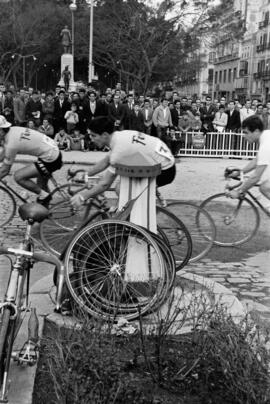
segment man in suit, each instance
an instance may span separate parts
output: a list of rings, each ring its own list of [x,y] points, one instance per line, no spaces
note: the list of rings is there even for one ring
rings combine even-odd
[[[230,101],[228,104],[228,109],[226,112],[228,116],[228,119],[226,129],[227,132],[231,131],[234,132],[238,132],[241,126],[240,114],[238,110],[235,109],[235,103],[234,101]]]
[[[171,113],[172,123],[174,127],[175,130],[179,130],[179,121],[181,114],[181,105],[180,100],[175,100],[174,103],[174,108],[170,111]]]
[[[130,129],[130,117],[133,110],[134,104],[134,98],[133,94],[128,94],[127,99],[127,101],[124,105],[123,103],[125,110],[124,127],[124,129]]]
[[[149,99],[145,99],[144,106],[141,111],[143,116],[144,122],[144,133],[151,135],[151,131],[153,120],[152,121],[153,114],[153,110],[150,104],[150,100]]]
[[[124,126],[125,110],[125,109],[124,105],[120,103],[120,96],[116,93],[113,98],[113,102],[109,104],[108,109],[108,116],[114,123],[115,130],[122,130]]]
[[[215,106],[212,104],[210,96],[206,96],[205,106],[201,107],[200,110],[202,125],[204,132],[211,132],[214,130],[213,123],[212,123],[215,117],[216,111],[217,113]]]
[[[57,133],[61,127],[66,129],[66,121],[64,117],[67,111],[71,109],[70,104],[68,100],[66,99],[64,90],[61,90],[58,95],[58,99],[55,100],[54,121],[54,125],[55,133]]]
[[[140,109],[139,102],[135,102],[133,110],[131,111],[129,123],[129,129],[141,132],[144,132],[144,117]]]
[[[228,114],[228,119],[226,128],[226,132],[231,132],[229,131],[236,133],[240,130],[241,126],[240,112],[235,107],[235,102],[231,100],[228,104],[228,109],[226,112],[227,116]],[[231,138],[231,147],[235,150],[237,150],[238,146],[238,142],[241,136],[237,135],[232,135]],[[225,142],[226,144],[227,143],[229,139],[225,138]],[[225,144],[225,148],[227,145]]]
[[[15,125],[20,126],[24,126],[26,122],[25,113],[25,108],[26,106],[24,97],[25,93],[26,92],[22,89],[21,89],[13,101],[14,115]]]

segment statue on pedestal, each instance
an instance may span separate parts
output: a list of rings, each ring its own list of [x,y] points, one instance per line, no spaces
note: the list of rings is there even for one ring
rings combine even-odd
[[[62,44],[64,49],[64,53],[67,54],[67,53],[71,53],[71,46],[72,42],[71,33],[67,26],[65,26],[62,30],[60,34],[60,35],[62,39]]]

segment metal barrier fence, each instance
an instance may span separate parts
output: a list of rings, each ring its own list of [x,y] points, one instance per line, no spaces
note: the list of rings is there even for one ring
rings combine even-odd
[[[226,132],[210,132],[204,135],[202,132],[192,132],[182,133],[184,132],[171,131],[170,134],[171,145],[174,155],[179,156],[217,157],[221,157],[248,158],[252,158],[256,156],[256,152],[258,149],[258,144],[249,144],[243,137],[242,133]]]

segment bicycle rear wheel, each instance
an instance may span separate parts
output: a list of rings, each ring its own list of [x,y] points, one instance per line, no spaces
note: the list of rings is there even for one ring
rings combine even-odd
[[[16,202],[14,197],[11,192],[4,187],[0,185],[0,227],[4,227],[6,225],[12,220],[15,215],[16,211]]]
[[[161,235],[169,245],[174,255],[176,264],[176,271],[178,271],[184,267],[188,263],[190,258],[192,254],[192,240],[190,235],[186,227],[182,221],[176,217],[173,213],[166,209],[161,207],[157,206],[157,219],[158,231],[160,231]]]
[[[236,246],[243,244],[252,238],[256,233],[258,229],[260,221],[259,213],[253,202],[246,198],[242,200],[229,198],[225,193],[220,193],[207,198],[200,206],[208,211],[214,221],[216,228],[216,235],[214,244],[225,247]]]
[[[92,316],[112,321],[122,317],[132,320],[157,308],[165,298],[164,287],[170,284],[167,280],[169,275],[165,274],[165,268],[160,250],[156,242],[145,229],[131,223],[118,220],[108,220],[97,223],[91,224],[79,232],[72,240],[65,255],[65,272],[67,285],[74,300],[82,309]],[[134,259],[131,263],[131,252],[133,248],[138,248],[145,258],[148,268],[143,274],[140,257],[138,257],[136,273],[129,273],[130,264],[134,269]]]
[[[40,225],[39,231],[40,239],[45,248],[55,255],[60,256],[66,247],[68,243],[72,238],[76,232],[83,224],[82,217],[78,211],[74,212],[73,209],[71,212],[69,200],[65,202],[62,202],[54,207],[50,212],[50,217],[42,222]],[[87,219],[87,223],[99,221],[108,217],[106,213],[102,211],[95,210]],[[60,216],[61,218],[62,225],[59,225]],[[67,214],[70,213],[70,216]],[[54,219],[57,217],[57,220]]]
[[[192,254],[189,262],[194,262],[198,261],[206,255],[209,251],[213,245],[216,235],[216,231],[215,224],[212,218],[206,210],[192,203],[184,201],[178,201],[167,204],[167,208],[184,223],[188,230],[191,236],[192,242]]]

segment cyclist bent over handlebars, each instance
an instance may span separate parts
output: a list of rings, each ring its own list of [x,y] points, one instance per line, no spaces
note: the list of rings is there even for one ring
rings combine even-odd
[[[116,177],[115,165],[120,164],[128,159],[140,155],[146,158],[149,163],[149,167],[160,163],[161,167],[161,173],[157,177],[157,186],[160,187],[170,183],[174,180],[176,171],[174,158],[166,144],[159,139],[143,133],[131,130],[115,131],[114,123],[106,117],[99,117],[92,120],[89,127],[91,131],[91,140],[99,147],[107,146],[110,147],[110,151],[103,160],[96,164],[89,170],[88,175],[92,176],[101,172],[107,169],[104,176],[101,181],[89,190],[84,190],[71,198],[71,202],[74,208],[78,208],[86,200],[104,192],[109,189]]]
[[[259,143],[259,149],[256,158],[249,162],[242,170],[244,174],[253,171],[252,175],[241,184],[239,188],[228,192],[229,196],[234,199],[243,197],[248,190],[260,182],[259,188],[261,193],[270,201],[270,134],[270,130],[264,130],[262,120],[257,116],[250,116],[242,122],[242,131],[246,140],[250,143]],[[270,210],[270,203],[269,201],[269,206],[265,207]]]
[[[37,161],[16,171],[14,175],[15,181],[21,186],[37,195],[37,202],[46,206],[49,202],[51,198],[47,186],[48,179],[53,172],[61,168],[62,164],[62,156],[55,142],[50,138],[44,134],[28,128],[20,127],[11,127],[11,124],[6,120],[4,116],[0,115],[0,141],[2,148],[0,152],[0,161],[4,161],[0,169],[0,179],[4,178],[9,172],[17,154],[22,154],[31,155],[37,157]],[[32,181],[33,177],[37,179],[37,182]]]

